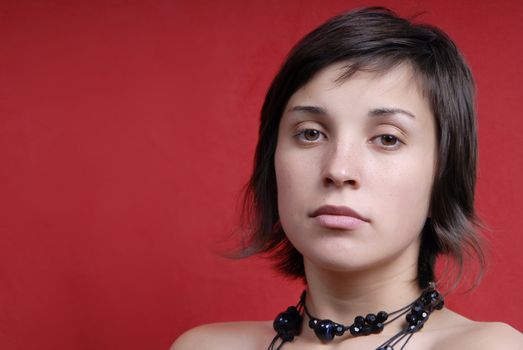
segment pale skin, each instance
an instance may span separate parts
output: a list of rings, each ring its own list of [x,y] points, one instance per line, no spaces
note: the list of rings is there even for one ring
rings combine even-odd
[[[275,160],[280,220],[289,240],[303,255],[308,288],[306,304],[313,315],[350,325],[355,316],[383,310],[396,310],[417,298],[421,292],[416,282],[416,270],[419,248],[419,235],[425,219],[430,215],[430,198],[437,160],[437,142],[435,118],[409,65],[405,64],[384,73],[358,72],[346,81],[335,82],[343,71],[344,63],[338,63],[322,70],[290,98],[281,119]],[[523,349],[523,336],[511,327],[501,323],[474,322],[444,307],[432,314],[422,330],[414,335],[405,350]],[[275,335],[271,321],[237,322],[204,325],[188,331],[176,340],[170,350],[208,349],[213,350],[265,350]],[[281,350],[296,349],[333,350],[374,349],[401,329],[402,320],[387,326],[381,334],[354,338],[349,335],[337,337],[329,344],[322,344],[311,329],[304,325],[302,333],[291,343],[285,344]],[[307,214],[325,204],[349,206],[369,220],[355,229],[335,229],[322,226]]]

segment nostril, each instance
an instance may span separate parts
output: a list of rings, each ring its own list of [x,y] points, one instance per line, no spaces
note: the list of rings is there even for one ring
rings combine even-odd
[[[327,177],[325,180],[326,185],[334,184],[336,186],[341,186],[349,184],[347,185],[354,187],[357,185],[357,181],[354,179],[346,179],[346,180],[335,178],[337,177]]]

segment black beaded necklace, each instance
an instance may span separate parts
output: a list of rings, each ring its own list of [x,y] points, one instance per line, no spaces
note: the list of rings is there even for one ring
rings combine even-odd
[[[413,302],[395,311],[388,313],[382,310],[376,314],[369,314],[365,316],[357,316],[352,324],[348,326],[325,319],[319,319],[311,315],[305,304],[306,291],[303,291],[297,305],[289,307],[277,316],[272,325],[277,333],[267,350],[280,350],[285,342],[292,342],[295,336],[300,334],[303,321],[302,311],[309,317],[309,326],[323,343],[327,343],[333,340],[335,336],[342,336],[347,330],[354,337],[380,333],[386,326],[404,315],[407,322],[405,327],[379,346],[375,350],[391,350],[403,340],[400,350],[404,349],[413,334],[420,330],[434,310],[440,310],[444,305],[444,298],[435,288],[435,283],[430,283],[428,288]],[[276,348],[277,339],[282,340]]]

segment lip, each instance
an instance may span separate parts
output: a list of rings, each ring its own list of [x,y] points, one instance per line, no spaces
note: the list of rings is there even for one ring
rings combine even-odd
[[[352,208],[345,206],[325,205],[315,210],[310,216],[315,219],[318,224],[324,227],[334,229],[346,229],[348,230],[355,229],[370,221],[368,218],[364,217]]]
[[[368,222],[369,220],[358,213],[358,212],[351,208],[346,206],[324,205],[313,212],[310,216],[315,217],[321,215],[329,215],[348,216],[364,221]]]

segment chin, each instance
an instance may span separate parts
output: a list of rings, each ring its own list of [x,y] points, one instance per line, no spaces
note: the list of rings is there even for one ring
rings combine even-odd
[[[309,259],[310,264],[314,265],[315,269],[319,269],[326,272],[337,274],[352,274],[363,271],[368,270],[371,266],[366,264],[356,263],[351,261],[347,261],[319,260],[313,260]]]
[[[363,270],[375,264],[378,261],[374,261],[377,257],[371,253],[364,250],[356,250],[355,247],[344,247],[339,245],[334,249],[329,249],[326,247],[317,246],[313,251],[304,251],[303,256],[313,264],[322,269],[338,272],[354,272],[359,270]]]
[[[324,270],[340,273],[352,273],[372,270],[375,269],[386,269],[402,266],[410,266],[416,263],[417,259],[417,253],[416,249],[420,249],[415,244],[410,247],[397,246],[393,248],[390,244],[387,250],[380,250],[384,245],[378,246],[359,245],[352,242],[346,242],[334,241],[327,244],[318,244],[313,247],[307,247],[303,250],[297,249],[301,252],[305,259],[318,268]]]

